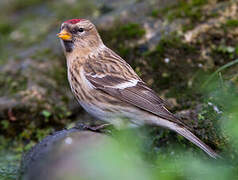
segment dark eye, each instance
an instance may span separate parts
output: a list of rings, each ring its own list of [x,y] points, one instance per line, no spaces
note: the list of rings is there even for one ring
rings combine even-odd
[[[84,31],[84,30],[85,29],[76,27],[72,29],[71,28],[71,32],[74,34],[77,34],[79,31],[80,33]]]
[[[85,30],[83,28],[79,28],[78,31],[79,32],[83,32]]]

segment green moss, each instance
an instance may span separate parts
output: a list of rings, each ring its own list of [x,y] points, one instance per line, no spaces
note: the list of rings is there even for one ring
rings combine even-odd
[[[135,61],[131,62],[129,61],[138,55],[139,49],[138,47],[133,47],[133,42],[143,37],[145,33],[145,29],[143,28],[138,24],[132,23],[124,24],[118,23],[116,22],[114,27],[108,30],[100,31],[99,29],[99,32],[105,44],[114,50],[124,58],[135,68]]]
[[[223,45],[220,45],[220,46],[213,48],[212,51],[213,55],[220,55],[224,57],[222,58],[226,57],[228,59],[232,59],[236,56],[238,55],[237,52],[237,48],[235,47]]]
[[[19,75],[17,74],[10,74],[0,73],[0,84],[1,88],[0,95],[6,95],[6,93],[13,94],[22,90],[25,90],[27,85],[27,78]],[[8,91],[5,91],[5,89],[8,89]]]
[[[40,129],[36,129],[36,137],[38,141],[40,141],[48,135],[53,132],[53,130],[50,126],[49,128]]]
[[[122,38],[135,39],[140,38],[145,34],[145,30],[138,24],[132,23],[127,24],[122,26],[119,26],[118,31],[115,32],[115,36],[119,38],[121,37]]]
[[[128,47],[128,43],[126,43],[130,40],[137,40],[143,37],[145,33],[145,30],[138,24],[132,23],[124,24],[116,23],[114,27],[108,30],[101,31],[99,30],[103,40],[107,43],[108,43],[112,46],[119,47]]]
[[[188,19],[193,20],[200,21],[203,15],[201,7],[209,2],[206,0],[193,0],[189,1],[185,0],[180,0],[182,1],[178,1],[178,3],[174,5],[167,7],[161,10],[161,13],[165,15],[169,21],[171,21],[177,18],[190,18]]]
[[[15,154],[14,152],[7,152],[4,151],[0,152],[0,179],[3,180],[13,180],[17,179],[19,165],[20,159],[19,154]]]
[[[237,56],[238,54],[238,43],[235,48],[235,52]]]
[[[238,27],[238,20],[236,19],[229,19],[231,20],[227,20],[226,23],[226,27],[235,28],[233,27]]]
[[[159,17],[159,13],[160,13],[159,9],[155,9],[153,10],[152,11],[150,15],[152,16],[150,17],[157,18]]]
[[[190,5],[193,6],[200,6],[204,5],[208,3],[208,0],[192,0]]]
[[[12,25],[8,23],[0,22],[0,34],[1,34],[5,36],[9,34],[13,29]]]
[[[182,31],[185,32],[193,29],[195,26],[194,24],[187,24],[182,26]]]
[[[43,116],[47,119],[52,115],[51,112],[47,111],[48,110],[43,110],[42,113]]]
[[[197,66],[199,62],[200,49],[193,44],[188,43],[184,42],[180,36],[175,33],[169,35],[162,38],[153,51],[146,52],[143,58],[147,66],[140,66],[142,71],[145,71],[141,74],[150,74],[144,76],[149,79],[153,79],[153,83],[151,85],[154,90],[159,92],[162,90],[166,89],[166,93],[165,96],[171,98],[175,98],[177,103],[180,105],[174,106],[174,110],[190,108],[196,105],[198,98],[198,90],[194,89],[196,80],[196,73],[198,70]],[[192,81],[194,82],[193,86],[189,86],[187,82],[191,79],[195,79]],[[167,58],[170,61],[166,61]]]
[[[42,20],[40,17],[32,15],[25,18],[24,21],[17,25],[15,29],[12,33],[11,39],[14,43],[14,44],[23,46],[28,47],[39,43],[43,41],[48,34],[52,23],[51,18],[45,19],[47,20]]]
[[[50,48],[40,48],[42,49],[38,49],[31,57],[33,59],[38,60],[42,60],[46,58],[47,57],[49,59],[55,59],[56,57],[56,55],[52,53],[52,49]]]
[[[224,114],[222,113],[226,111],[225,105],[226,103],[220,101],[226,96],[230,96],[231,94],[229,95],[224,92],[220,87],[219,83],[217,82],[216,81],[216,85],[210,85],[208,86],[213,86],[213,88],[217,90],[213,91],[208,90],[210,94],[211,92],[215,94],[204,95],[204,101],[201,108],[198,113],[198,119],[197,132],[200,136],[206,143],[224,150],[226,145],[225,145],[227,141],[225,138],[224,132],[221,126],[222,121],[221,118]],[[225,100],[230,102],[228,99]]]
[[[9,44],[10,40],[8,32],[9,34],[10,32],[9,33],[10,29],[9,29],[5,27],[4,27],[0,33],[1,38],[0,39],[0,65],[3,65],[9,57],[10,51],[9,53],[9,48],[5,45],[8,44]],[[1,76],[1,72],[0,71],[0,76]],[[1,80],[1,77],[0,78]]]
[[[23,148],[19,151],[16,149],[20,149],[19,146],[23,147],[23,143],[22,145],[23,142],[18,142],[12,139],[14,138],[10,137],[12,138],[7,138],[2,135],[0,135],[0,177],[1,180],[13,180],[17,179],[18,171],[20,164],[21,159],[23,150]]]
[[[168,49],[171,48],[176,48],[183,49],[183,50],[188,52],[190,53],[195,51],[195,48],[194,47],[189,45],[189,44],[184,43],[179,36],[175,34],[171,34],[171,35],[167,37],[163,37],[159,42],[156,47],[156,53],[157,53],[163,57],[163,56]]]
[[[109,6],[108,6],[105,4],[103,4],[100,8],[100,12],[101,14],[105,14],[110,12],[113,11],[113,8]]]
[[[130,52],[130,48],[125,47],[123,44],[121,45],[120,45],[118,49],[118,53],[123,57],[124,57],[128,56]]]
[[[9,126],[9,121],[5,120],[3,120],[0,122],[3,129],[7,129]]]
[[[62,62],[63,63],[58,64],[52,68],[52,70],[46,73],[46,76],[48,76],[55,80],[56,82],[59,87],[66,87],[68,86],[67,75],[66,62],[64,58]],[[52,56],[52,60],[51,58],[52,61],[55,57],[53,57],[55,55],[49,55],[49,54],[46,56]],[[51,92],[51,89],[47,89],[50,90]]]

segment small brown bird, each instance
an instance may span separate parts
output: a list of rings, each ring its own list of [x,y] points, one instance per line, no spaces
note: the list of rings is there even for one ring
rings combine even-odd
[[[71,88],[81,106],[90,114],[97,118],[108,122],[116,126],[122,127],[129,125],[140,125],[147,124],[159,126],[172,130],[183,136],[190,141],[199,147],[209,155],[214,158],[218,157],[218,154],[214,151],[191,132],[188,129],[181,120],[167,110],[162,99],[156,95],[154,91],[148,87],[134,71],[129,64],[113,51],[105,46],[97,31],[95,26],[88,20],[82,19],[72,19],[62,23],[60,33],[58,34],[67,60],[68,78]]]

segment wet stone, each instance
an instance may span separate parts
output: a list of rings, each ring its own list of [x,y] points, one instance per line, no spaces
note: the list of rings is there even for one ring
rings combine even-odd
[[[41,142],[36,145],[28,152],[24,155],[22,160],[20,174],[21,174],[19,179],[26,180],[48,180],[66,178],[69,176],[83,178],[87,177],[92,173],[88,170],[87,163],[88,158],[92,163],[93,153],[86,153],[92,149],[96,149],[103,146],[104,144],[112,141],[112,139],[108,136],[100,133],[87,130],[83,130],[76,128],[71,128],[73,129],[59,131],[55,133],[44,138]]]

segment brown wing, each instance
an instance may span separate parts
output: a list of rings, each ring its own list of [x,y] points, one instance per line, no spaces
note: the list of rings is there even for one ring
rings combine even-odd
[[[138,81],[136,85],[131,87],[123,88],[116,88],[117,85],[120,84],[128,82],[129,81],[118,77],[108,75],[100,78],[101,77],[90,76],[92,75],[86,75],[86,77],[95,88],[99,89],[123,101],[134,105],[142,109],[150,112],[162,118],[184,125],[181,121],[166,109],[164,105],[164,101],[159,97],[156,94],[153,90],[146,86],[145,82]]]

